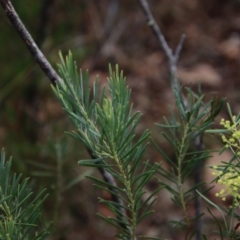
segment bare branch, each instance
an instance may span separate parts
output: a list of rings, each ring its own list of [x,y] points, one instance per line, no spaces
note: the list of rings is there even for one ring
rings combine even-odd
[[[179,58],[180,53],[182,49],[186,36],[187,35],[183,34],[181,36],[175,52],[174,54],[175,58],[176,63],[177,62]]]
[[[179,56],[185,39],[185,35],[182,35],[179,42],[175,52],[174,54],[172,50],[169,46],[164,36],[154,18],[148,4],[147,0],[139,0],[141,6],[146,17],[147,18],[148,24],[151,28],[154,34],[157,38],[168,60],[169,64],[169,69],[174,82],[174,86],[177,87],[177,67],[176,67]]]
[[[102,176],[105,182],[109,184],[111,186],[108,186],[109,190],[115,194],[111,194],[112,201],[113,201],[121,206],[124,206],[124,204],[122,200],[118,197],[119,195],[119,193],[116,188],[117,185],[113,176],[102,167],[97,167],[98,170]],[[119,223],[120,226],[127,231],[129,231],[126,222],[128,222],[127,218],[127,214],[124,208],[123,207],[118,209],[119,210],[119,214],[117,216],[118,219],[120,220]],[[96,158],[92,152],[88,149],[87,150],[92,159],[96,159]]]
[[[171,61],[173,56],[172,51],[169,47],[165,39],[165,38],[156,22],[152,14],[148,4],[146,0],[139,0],[139,1],[146,16],[148,23],[149,27],[150,26],[160,43],[162,48],[166,55],[169,60],[170,61]]]
[[[0,0],[0,2],[2,6],[5,11],[8,18],[20,36],[23,40],[30,52],[37,62],[47,77],[48,77],[52,84],[54,84],[57,82],[61,82],[61,79],[48,61],[44,55],[38,47],[28,31],[22,22],[11,3],[11,1],[7,0]]]

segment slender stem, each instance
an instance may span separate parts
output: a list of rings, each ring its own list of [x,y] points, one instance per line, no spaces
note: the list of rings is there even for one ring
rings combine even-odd
[[[169,46],[161,30],[155,20],[149,7],[147,0],[139,0],[140,4],[147,19],[148,24],[151,28],[154,34],[157,38],[168,60],[170,73],[173,79],[176,90],[178,86],[177,81],[177,62],[184,43],[185,37],[185,33],[181,36],[175,52],[173,54],[173,51]]]
[[[114,193],[114,194],[111,195],[112,199],[112,201],[116,203],[121,206],[125,206],[124,205],[123,201],[119,198],[116,196],[119,196],[119,193],[117,189],[116,188],[117,185],[113,176],[102,167],[97,167],[98,170],[102,176],[105,182],[110,184],[111,186],[108,187],[110,191]],[[117,218],[120,220],[122,220],[119,224],[120,227],[126,230],[128,230],[127,224],[121,222],[126,222],[127,216],[126,212],[124,208],[118,208],[119,212],[121,212],[121,215],[117,215]],[[88,149],[87,149],[92,159],[96,159],[96,158],[92,152]]]
[[[178,161],[178,168],[177,170],[178,174],[177,179],[178,177],[178,182],[177,182],[179,190],[179,195],[180,201],[182,206],[186,221],[188,229],[190,225],[189,220],[186,204],[184,196],[183,182],[182,175],[182,168],[185,155],[186,154],[183,154],[185,143],[186,145],[186,142],[188,131],[189,130],[188,125],[184,128],[184,130],[181,143],[179,152],[177,157]]]
[[[129,203],[130,208],[131,210],[132,218],[131,223],[132,231],[130,232],[131,238],[131,240],[135,240],[135,234],[137,223],[135,208],[135,202],[134,197],[132,192],[131,183],[128,177],[128,176],[123,169],[122,164],[120,162],[116,153],[114,153],[114,159],[117,164],[118,167],[120,171],[120,173],[123,177],[125,181],[126,192],[130,202]]]

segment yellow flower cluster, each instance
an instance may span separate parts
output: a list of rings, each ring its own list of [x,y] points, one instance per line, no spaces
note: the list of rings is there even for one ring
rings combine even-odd
[[[231,195],[233,198],[233,205],[230,207],[235,207],[240,206],[240,173],[234,165],[228,165],[230,166],[224,165],[226,166],[215,166],[213,167],[214,171],[212,174],[218,177],[217,183],[218,183],[224,186],[222,190],[214,195],[218,196],[216,197],[221,197],[223,201],[225,201],[227,195]],[[222,140],[225,144],[226,149],[227,148],[231,148],[234,153],[239,157],[240,157],[240,125],[239,116],[237,120],[236,116],[232,116],[231,119],[232,121],[221,119],[220,124],[221,125],[227,130],[226,134],[222,135]]]
[[[226,149],[227,148],[231,147],[234,148],[238,156],[240,157],[240,132],[239,121],[236,121],[236,116],[233,116],[232,119],[233,124],[231,126],[231,122],[229,120],[221,119],[220,124],[221,125],[228,130],[229,130],[229,134],[225,135],[222,135],[222,140],[225,144]]]
[[[232,208],[233,207],[236,207],[240,205],[239,201],[240,199],[240,174],[232,167],[228,167],[227,172],[223,173],[217,166],[214,166],[213,169],[215,170],[212,174],[218,177],[217,183],[218,183],[224,186],[224,187],[220,192],[215,194],[215,196],[220,197],[221,197],[223,201],[225,201],[227,195],[231,195],[233,198],[234,199]]]

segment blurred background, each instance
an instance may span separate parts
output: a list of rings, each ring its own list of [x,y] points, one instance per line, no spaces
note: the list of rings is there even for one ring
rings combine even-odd
[[[108,198],[108,195],[94,188],[90,180],[83,179],[85,174],[93,174],[100,177],[97,172],[87,168],[85,169],[78,167],[77,160],[90,158],[83,146],[63,133],[74,129],[51,90],[50,83],[26,48],[24,44],[9,22],[3,10],[0,8],[0,117],[0,146],[6,150],[8,156],[13,155],[13,171],[32,177],[37,189],[47,188],[50,195],[44,207],[44,217],[47,221],[53,221],[51,239],[113,239],[115,230],[109,227],[96,216],[96,212],[103,214],[111,214],[106,208],[98,203],[97,196]],[[146,128],[150,129],[155,140],[168,151],[168,147],[161,137],[160,130],[153,124],[162,121],[162,115],[168,115],[168,105],[174,105],[174,100],[170,88],[168,64],[159,43],[149,27],[138,1],[116,0],[69,0],[26,0],[20,1],[12,0],[13,4],[20,17],[45,55],[56,70],[59,59],[58,54],[60,49],[64,55],[71,49],[80,69],[89,69],[92,81],[98,74],[101,84],[105,83],[108,76],[108,64],[118,64],[127,77],[127,82],[132,90],[132,99],[135,109],[143,112],[143,119],[137,131],[141,132]],[[175,49],[182,33],[187,36],[178,64],[178,76],[183,85],[189,84],[194,87],[200,79],[205,93],[213,92],[221,97],[226,97],[232,106],[233,112],[238,113],[240,109],[239,72],[240,54],[240,2],[236,0],[195,0],[150,0],[149,3],[155,18],[171,47]],[[160,195],[160,199],[155,205],[157,213],[146,221],[139,232],[156,236],[169,236],[173,239],[180,239],[178,235],[170,234],[167,223],[170,218],[178,217],[178,213],[167,210],[172,208],[169,198],[165,199]],[[144,157],[153,162],[161,162],[161,157],[151,146]],[[218,147],[219,143],[207,143],[212,147]],[[150,191],[154,186],[154,180],[148,187]],[[224,109],[221,116],[227,117]]]

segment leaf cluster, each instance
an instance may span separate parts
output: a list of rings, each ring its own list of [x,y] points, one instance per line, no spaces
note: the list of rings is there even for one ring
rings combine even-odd
[[[39,240],[44,239],[47,235],[47,230],[39,230],[38,223],[39,225],[40,209],[42,204],[46,197],[44,190],[38,194],[35,198],[32,197],[32,193],[28,179],[21,180],[21,175],[14,174],[11,178],[10,172],[11,164],[12,160],[5,162],[5,153],[3,149],[1,153],[0,166],[0,239],[5,240],[15,239],[13,240],[28,239]]]
[[[84,75],[81,70],[78,74],[76,63],[73,60],[70,52],[65,61],[61,55],[61,63],[59,66],[59,70],[62,82],[55,87],[54,91],[77,130],[69,133],[74,138],[84,143],[94,159],[82,160],[78,163],[82,166],[96,167],[106,178],[113,178],[113,182],[103,181],[94,177],[90,177],[94,182],[96,186],[108,192],[112,195],[112,200],[108,201],[100,198],[100,201],[107,205],[115,215],[116,217],[109,217],[101,216],[104,220],[117,227],[120,231],[119,238],[124,239],[134,239],[137,225],[144,218],[152,212],[150,208],[154,201],[153,197],[155,193],[151,194],[146,200],[142,201],[142,197],[145,193],[144,186],[160,166],[157,164],[148,168],[148,165],[141,171],[142,164],[141,159],[151,132],[147,130],[135,141],[135,132],[142,115],[138,112],[133,113],[133,107],[130,103],[130,98],[131,92],[126,84],[126,80],[123,75],[123,72],[119,72],[118,65],[114,72],[110,65],[109,70],[108,88],[103,87],[101,93],[99,90],[98,78],[93,83],[92,93],[89,88],[89,75],[87,71]]]
[[[184,184],[193,173],[197,176],[202,173],[198,172],[201,168],[203,160],[209,157],[209,151],[201,149],[203,135],[205,131],[211,127],[215,118],[221,110],[224,100],[212,99],[206,103],[203,102],[205,97],[202,93],[200,83],[196,94],[192,89],[187,87],[183,90],[177,82],[178,86],[176,89],[172,84],[172,91],[173,91],[176,103],[176,112],[169,106],[170,119],[164,118],[164,124],[157,124],[160,128],[166,130],[161,134],[171,146],[174,152],[174,157],[172,158],[166,154],[166,152],[154,143],[160,153],[170,166],[170,170],[161,166],[158,172],[160,175],[162,180],[160,181],[172,195],[172,199],[177,206],[181,207],[184,213],[184,217],[181,221],[173,222],[177,225],[181,224],[190,227],[190,219],[188,215],[188,205],[196,196],[195,191],[201,187],[205,183],[201,181],[198,181],[189,188],[184,187]],[[200,217],[201,215],[195,217]]]

